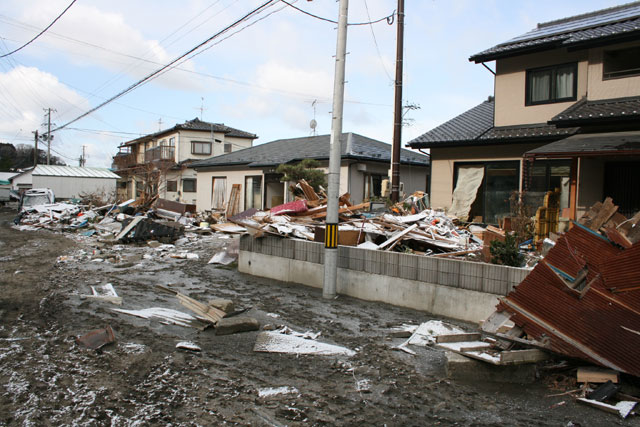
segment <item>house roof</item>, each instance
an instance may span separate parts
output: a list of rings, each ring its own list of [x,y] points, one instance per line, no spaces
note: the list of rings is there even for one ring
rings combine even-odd
[[[3,180],[8,181],[15,176],[19,175],[21,173],[19,172],[0,172],[0,180]]]
[[[586,98],[574,104],[554,117],[548,122],[559,126],[576,125],[617,121],[637,121],[640,117],[640,96],[600,100],[587,100]]]
[[[627,4],[540,24],[533,30],[486,50],[471,56],[469,60],[478,63],[535,51],[567,47],[575,47],[591,45],[598,43],[611,43],[629,39],[640,39],[640,1]]]
[[[426,148],[456,146],[464,146],[489,145],[497,143],[545,140],[553,140],[576,133],[577,128],[561,128],[545,123],[494,127],[494,98],[489,98],[488,100],[431,130],[409,142],[408,146],[414,148]]]
[[[329,158],[330,148],[330,135],[314,136],[277,140],[212,158],[193,162],[190,166],[197,169],[205,167],[243,165],[251,167],[260,167],[271,166],[298,161],[308,158],[319,160],[325,160]],[[354,133],[343,133],[341,137],[341,154],[342,158],[371,161],[390,162],[392,145]],[[429,160],[427,156],[405,149],[401,149],[401,163],[424,166],[428,166]]]
[[[611,155],[640,154],[640,131],[630,131],[628,132],[615,132],[605,133],[583,134],[574,135],[528,151],[524,156],[531,157],[564,157],[576,155],[584,156],[593,155]]]
[[[69,166],[61,166],[37,165],[31,174],[34,176],[47,176],[91,178],[106,178],[119,179],[120,177],[106,168],[81,167]]]
[[[171,128],[163,130],[123,143],[122,145],[131,145],[143,141],[160,137],[181,130],[186,130],[210,132],[212,131],[225,134],[225,136],[253,139],[259,138],[256,134],[247,132],[218,123],[213,123],[200,120],[197,117],[193,119],[180,124],[177,124]]]

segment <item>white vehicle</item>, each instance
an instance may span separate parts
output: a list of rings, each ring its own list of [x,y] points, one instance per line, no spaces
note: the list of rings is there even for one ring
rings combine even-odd
[[[34,189],[26,190],[22,195],[20,199],[19,207],[19,211],[29,210],[28,209],[34,206],[40,205],[51,204],[55,202],[55,198],[54,194],[52,190],[47,188],[41,188],[39,189]]]

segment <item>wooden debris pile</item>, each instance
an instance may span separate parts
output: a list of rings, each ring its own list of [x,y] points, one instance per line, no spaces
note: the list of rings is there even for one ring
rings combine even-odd
[[[350,201],[350,195],[346,193],[339,198],[339,244],[386,251],[398,251],[426,255],[436,254],[443,256],[463,255],[482,251],[482,241],[468,231],[457,227],[452,220],[442,212],[424,208],[424,193],[417,194],[415,200],[410,205],[400,203],[393,209],[402,209],[403,214],[399,215],[384,212],[374,213],[369,211],[371,203],[367,202],[353,205]],[[300,195],[296,200],[273,208],[269,211],[248,210],[228,220],[244,228],[255,237],[260,237],[266,234],[324,242],[324,223],[327,213],[326,197],[324,193],[318,194],[302,179],[297,185]]]

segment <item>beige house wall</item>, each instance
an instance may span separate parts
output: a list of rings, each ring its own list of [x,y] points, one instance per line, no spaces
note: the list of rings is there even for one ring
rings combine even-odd
[[[494,120],[495,126],[505,126],[526,124],[545,123],[553,117],[571,106],[576,101],[529,106],[525,105],[526,70],[534,68],[566,63],[578,62],[577,101],[587,95],[588,75],[588,55],[587,51],[568,52],[565,48],[552,51],[536,53],[498,60],[496,66],[495,91],[495,113]]]
[[[640,76],[623,77],[605,80],[603,78],[603,54],[604,50],[619,49],[640,46],[640,42],[634,42],[612,46],[589,49],[588,91],[588,100],[596,100],[634,96],[640,96]]]
[[[226,185],[225,202],[229,201],[232,187],[235,183],[241,185],[241,189],[239,209],[241,211],[245,210],[244,206],[245,188],[245,177],[250,176],[262,176],[262,194],[264,197],[264,176],[261,169],[239,169],[237,170],[203,171],[197,171],[197,194],[196,207],[197,211],[211,210],[212,206],[212,178],[217,177],[225,177],[227,180]]]
[[[522,171],[522,157],[525,152],[543,145],[544,144],[511,144],[507,145],[479,147],[454,147],[431,149],[431,171],[432,175],[430,192],[431,206],[435,208],[442,208],[447,209],[451,206],[454,187],[454,167],[456,162],[469,162],[502,161],[514,160],[520,162],[520,171]],[[522,182],[518,185],[522,188]]]

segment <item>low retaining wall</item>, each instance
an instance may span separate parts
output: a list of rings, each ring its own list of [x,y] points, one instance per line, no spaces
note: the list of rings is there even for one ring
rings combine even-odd
[[[432,314],[474,322],[486,319],[494,310],[500,296],[505,295],[525,278],[529,271],[524,269],[442,258],[437,258],[392,252],[378,251],[339,246],[337,292],[365,300],[378,301],[428,312]],[[322,288],[324,272],[324,247],[322,243],[280,238],[270,236],[257,239],[245,235],[240,240],[239,271],[257,276]]]

